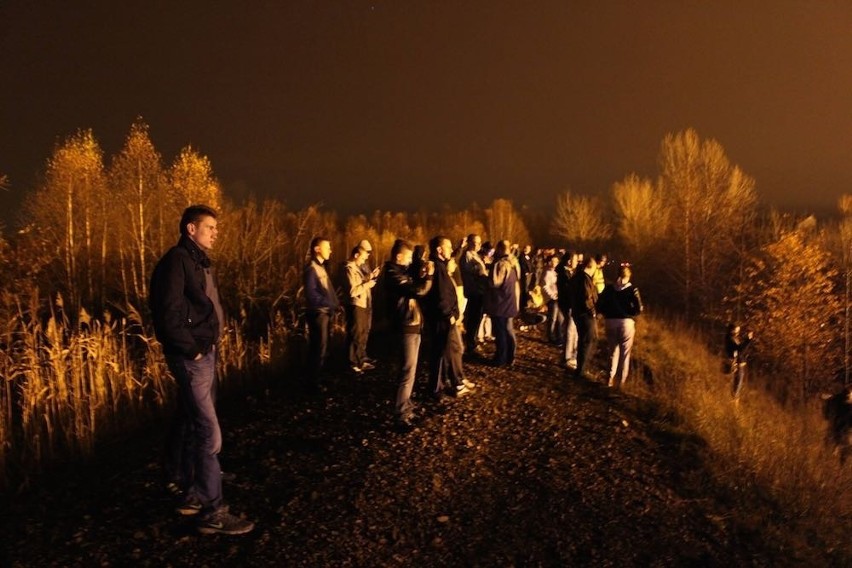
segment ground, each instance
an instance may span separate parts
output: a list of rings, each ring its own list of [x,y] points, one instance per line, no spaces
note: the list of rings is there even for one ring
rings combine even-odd
[[[746,529],[726,506],[707,471],[702,441],[661,423],[651,403],[631,393],[613,391],[597,381],[573,379],[558,363],[558,350],[530,332],[521,335],[518,360],[512,369],[495,369],[479,361],[466,364],[467,377],[478,385],[474,393],[451,402],[442,415],[424,403],[418,428],[405,434],[393,431],[390,418],[395,385],[387,363],[361,377],[333,370],[325,394],[303,395],[289,374],[261,381],[260,386],[224,389],[220,402],[224,441],[222,464],[228,475],[224,492],[232,511],[256,522],[256,529],[247,536],[198,536],[190,520],[177,516],[164,489],[160,461],[162,426],[152,427],[128,440],[103,448],[95,459],[82,465],[63,464],[28,491],[10,500],[3,516],[5,566],[573,566],[774,565],[796,563],[753,526]],[[418,392],[422,400],[425,375],[418,376]]]

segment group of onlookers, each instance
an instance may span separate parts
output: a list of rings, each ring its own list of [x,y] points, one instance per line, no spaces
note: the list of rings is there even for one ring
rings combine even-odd
[[[421,343],[427,344],[429,400],[466,395],[477,386],[464,376],[464,357],[482,359],[483,328],[487,322],[495,344],[494,354],[489,363],[495,366],[513,366],[516,353],[515,319],[526,311],[547,310],[546,328],[549,341],[563,347],[563,362],[577,377],[590,378],[587,368],[597,342],[598,314],[602,314],[611,357],[607,384],[619,388],[627,379],[636,318],[643,309],[638,289],[632,284],[630,264],[622,264],[616,280],[608,284],[602,271],[607,262],[606,255],[586,256],[573,252],[533,251],[529,245],[522,249],[506,240],[484,244],[480,235],[470,234],[456,248],[448,237],[436,236],[429,243],[428,249],[397,239],[383,268],[371,268],[368,261],[373,248],[367,240],[360,241],[344,264],[341,289],[346,318],[346,332],[350,370],[358,376],[376,365],[367,355],[373,301],[372,294],[381,277],[394,343],[399,356],[399,384],[394,407],[397,426],[410,429],[414,413],[411,399]],[[311,254],[304,273],[304,294],[309,342],[307,384],[311,390],[321,390],[321,375],[328,348],[330,319],[338,307],[337,291],[327,271],[331,250],[329,238],[316,237],[311,244]]]

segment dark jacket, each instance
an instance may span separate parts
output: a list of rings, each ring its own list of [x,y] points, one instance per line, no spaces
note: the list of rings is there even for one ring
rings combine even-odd
[[[422,277],[418,274],[414,274],[412,268],[387,261],[383,271],[384,285],[387,301],[388,316],[392,327],[395,331],[406,333],[420,333],[423,325],[423,315],[418,300],[424,296],[432,289],[432,276],[426,275]]]
[[[598,311],[603,314],[606,319],[623,319],[634,318],[641,314],[643,307],[638,289],[630,283],[624,285],[618,283],[606,285],[598,299],[597,306]]]
[[[205,270],[212,270],[210,260],[197,244],[188,237],[182,236],[177,245],[170,249],[157,263],[151,277],[149,304],[153,317],[155,333],[166,355],[182,355],[191,359],[202,353],[207,353],[218,340],[220,325],[213,303],[207,295]]]
[[[423,305],[426,317],[434,320],[432,321],[447,320],[454,316],[457,321],[460,315],[455,283],[448,272],[447,262],[433,257],[432,259],[435,265],[432,288],[427,294],[424,299]]]
[[[510,318],[518,315],[521,289],[520,284],[521,277],[520,268],[516,259],[508,254],[496,259],[492,265],[489,280],[489,292],[486,298],[485,312],[494,317]]]
[[[567,317],[571,313],[572,305],[572,294],[571,285],[572,279],[575,274],[573,270],[566,265],[560,264],[556,269],[557,276],[558,304],[560,311]]]
[[[581,316],[588,315],[595,316],[598,294],[592,277],[587,274],[584,269],[578,269],[576,273],[569,281],[572,316]]]
[[[303,275],[304,293],[306,308],[310,311],[329,313],[333,312],[339,307],[339,302],[333,285],[329,277],[324,265],[319,263],[316,259],[312,259],[305,267]]]

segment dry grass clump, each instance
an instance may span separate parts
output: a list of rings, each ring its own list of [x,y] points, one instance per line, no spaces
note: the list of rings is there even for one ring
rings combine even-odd
[[[139,426],[170,401],[175,391],[159,344],[145,328],[139,313],[131,308],[125,318],[97,320],[82,311],[75,326],[62,314],[60,301],[45,318],[39,316],[37,306],[25,306],[17,302],[17,312],[8,317],[0,331],[0,377],[0,483],[9,481],[9,469],[12,465],[24,477],[60,457],[91,454],[98,441]],[[231,322],[219,346],[220,379],[236,371],[247,371],[271,361],[273,347],[283,351],[285,341],[281,334],[270,334],[270,339],[260,343],[247,341],[237,325]]]
[[[639,358],[654,371],[654,381],[651,390],[682,422],[683,427],[696,433],[706,441],[713,458],[708,460],[713,472],[737,498],[745,499],[756,494],[764,496],[786,523],[799,522],[802,529],[817,531],[829,546],[849,547],[843,532],[852,526],[852,467],[841,465],[832,447],[826,444],[826,421],[822,418],[819,398],[799,406],[782,405],[760,386],[765,380],[783,381],[784,377],[763,378],[748,376],[746,387],[739,401],[732,400],[730,378],[721,372],[721,358],[707,349],[692,330],[682,324],[665,322],[649,317],[643,319]]]

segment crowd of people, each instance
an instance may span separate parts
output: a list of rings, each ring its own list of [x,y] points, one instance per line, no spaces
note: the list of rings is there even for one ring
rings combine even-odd
[[[465,376],[464,360],[511,368],[516,358],[515,320],[520,317],[520,328],[541,320],[544,336],[556,349],[567,372],[577,378],[603,380],[611,388],[621,388],[628,379],[636,318],[644,311],[638,288],[631,282],[632,266],[621,262],[615,280],[605,278],[606,255],[521,247],[506,240],[483,242],[480,235],[470,234],[456,246],[446,236],[436,236],[425,246],[398,239],[383,266],[371,266],[372,245],[365,239],[352,249],[341,268],[337,286],[329,271],[332,254],[331,240],[321,236],[313,239],[303,274],[304,312],[308,338],[305,384],[310,391],[322,392],[332,324],[339,311],[345,313],[348,367],[356,377],[375,368],[378,362],[368,356],[367,346],[373,320],[374,291],[381,288],[397,364],[392,367],[398,382],[392,408],[395,427],[404,432],[412,429],[415,420],[414,385],[422,344],[428,366],[427,403],[439,409],[447,399],[468,395],[478,387]],[[152,274],[149,299],[155,332],[177,386],[177,409],[168,436],[166,458],[167,487],[178,500],[177,513],[198,518],[197,529],[203,534],[246,534],[255,524],[230,512],[224,500],[219,459],[222,437],[216,412],[216,350],[225,320],[219,294],[219,285],[208,254],[218,238],[217,213],[205,205],[187,207],[180,221],[180,240],[158,262]],[[852,452],[852,396],[848,389],[826,401],[826,417],[831,422],[832,441],[841,448],[841,462]],[[732,396],[738,400],[742,389],[747,352],[754,335],[737,325],[730,325],[725,344],[726,372],[733,375]],[[610,367],[597,377],[588,371],[597,341],[599,314],[603,319]],[[486,360],[482,343],[492,340],[495,344],[493,357]]]
[[[608,382],[613,388],[623,385],[628,375],[635,319],[643,309],[638,291],[630,282],[631,267],[622,264],[617,280],[608,284],[603,276],[606,256],[588,256],[568,251],[522,249],[506,240],[484,244],[480,235],[470,234],[456,246],[446,236],[434,236],[426,247],[397,239],[383,267],[371,265],[372,244],[365,239],[352,249],[334,281],[331,268],[332,248],[328,237],[314,237],[303,273],[304,315],[308,338],[305,384],[310,391],[322,392],[332,324],[339,311],[345,313],[348,368],[356,377],[371,370],[379,363],[368,356],[367,347],[373,319],[374,291],[380,283],[398,364],[393,367],[398,382],[392,411],[396,429],[410,431],[415,421],[414,384],[422,344],[428,366],[427,403],[440,409],[447,399],[468,395],[478,387],[465,376],[465,359],[510,368],[516,360],[515,318],[545,311],[548,339],[560,349],[566,369],[577,377],[592,378],[586,370],[597,339],[597,313],[602,313],[611,354]],[[198,518],[197,529],[204,534],[244,534],[254,529],[253,523],[230,512],[224,500],[219,459],[222,437],[216,412],[216,347],[225,322],[216,275],[208,255],[218,237],[217,212],[205,205],[187,207],[180,221],[180,241],[158,261],[151,278],[150,305],[157,339],[162,345],[168,367],[178,385],[177,410],[168,437],[166,467],[168,487],[178,500],[177,513]],[[487,361],[482,344],[493,339],[494,355]],[[522,318],[522,330],[529,320]]]
[[[604,275],[607,255],[586,256],[572,251],[534,250],[529,244],[522,249],[506,240],[484,243],[480,235],[469,234],[456,247],[448,237],[438,235],[430,240],[428,248],[397,239],[383,268],[370,268],[371,243],[363,239],[351,252],[341,271],[340,296],[346,316],[346,337],[350,370],[357,376],[376,366],[366,351],[375,288],[381,282],[395,351],[398,355],[398,386],[394,407],[395,426],[403,431],[411,428],[414,420],[413,388],[421,344],[426,344],[425,357],[428,364],[428,402],[440,403],[447,397],[461,397],[473,391],[477,386],[465,377],[464,360],[474,360],[497,367],[512,367],[516,356],[516,318],[542,312],[548,340],[559,348],[565,368],[579,378],[596,379],[587,369],[597,341],[598,315],[602,315],[611,360],[605,382],[616,389],[627,381],[636,319],[643,309],[639,290],[631,283],[631,266],[623,262],[614,281],[608,283]],[[319,236],[313,239],[303,281],[309,345],[306,384],[311,391],[321,391],[330,333],[329,321],[339,306],[334,280],[329,276],[331,246],[329,238]],[[490,360],[484,360],[483,342],[494,341],[494,353]],[[536,318],[522,317],[521,329]]]

